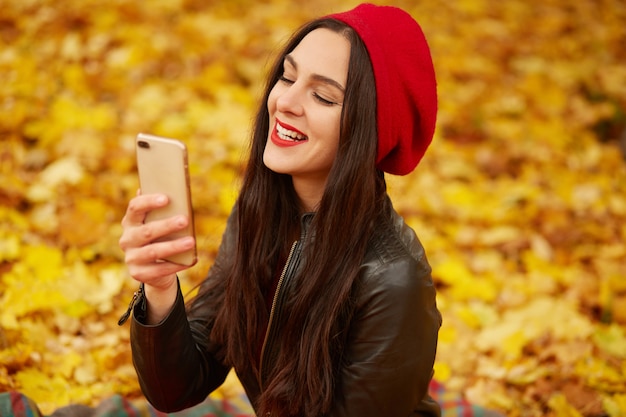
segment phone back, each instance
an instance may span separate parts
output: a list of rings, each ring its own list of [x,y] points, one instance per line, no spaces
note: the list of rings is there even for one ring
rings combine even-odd
[[[144,134],[138,134],[136,142],[138,175],[142,194],[164,193],[169,197],[169,204],[165,207],[149,212],[146,218],[146,222],[167,218],[181,214],[186,215],[189,219],[189,224],[187,228],[157,240],[164,241],[187,236],[194,236],[193,214],[189,181],[187,151],[184,143],[177,140]],[[185,265],[193,265],[196,261],[196,248],[190,251],[176,255],[166,260]]]

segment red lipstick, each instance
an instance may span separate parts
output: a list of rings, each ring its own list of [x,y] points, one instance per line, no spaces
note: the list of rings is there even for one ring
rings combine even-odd
[[[289,147],[297,145],[305,142],[308,140],[307,136],[295,128],[289,125],[284,124],[277,119],[271,134],[270,138],[275,145],[282,147]]]

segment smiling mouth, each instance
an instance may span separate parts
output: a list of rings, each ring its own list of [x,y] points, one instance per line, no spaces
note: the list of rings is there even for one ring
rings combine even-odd
[[[288,129],[282,125],[278,122],[276,122],[276,131],[278,136],[281,140],[295,142],[299,142],[308,140],[308,137],[296,131]]]

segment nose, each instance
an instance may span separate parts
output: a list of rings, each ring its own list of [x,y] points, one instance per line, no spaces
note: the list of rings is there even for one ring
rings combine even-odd
[[[276,105],[277,110],[282,113],[290,113],[296,115],[302,115],[304,109],[302,104],[305,93],[296,82],[296,83],[284,87],[277,93]]]

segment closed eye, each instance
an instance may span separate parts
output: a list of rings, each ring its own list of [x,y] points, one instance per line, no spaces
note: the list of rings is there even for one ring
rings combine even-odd
[[[294,83],[294,81],[290,79],[289,79],[283,75],[282,74],[279,78],[279,81],[283,82],[290,85]]]
[[[325,105],[330,106],[338,104],[339,103],[333,102],[335,101],[328,100],[324,98],[317,93],[313,93],[314,98],[322,104]]]

